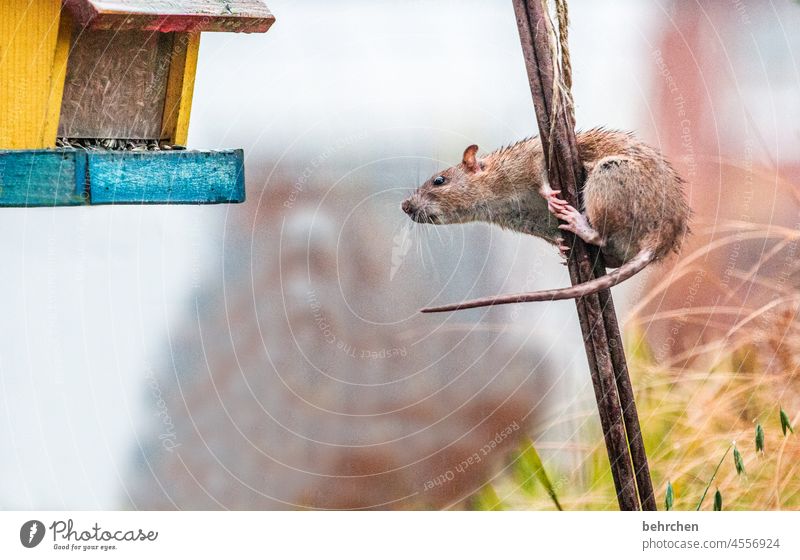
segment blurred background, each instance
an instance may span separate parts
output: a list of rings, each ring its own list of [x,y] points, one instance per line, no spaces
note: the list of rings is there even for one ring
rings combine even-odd
[[[537,132],[511,2],[447,0],[322,2],[268,1],[278,21],[266,35],[203,34],[189,145],[200,149],[245,148],[248,200],[244,205],[204,207],[133,207],[3,210],[0,225],[2,312],[0,323],[0,507],[11,509],[553,508],[529,460],[533,441],[564,508],[616,508],[574,304],[565,301],[422,317],[419,307],[484,295],[568,285],[569,279],[554,250],[542,242],[480,224],[438,227],[412,225],[398,207],[404,196],[438,169],[458,163],[465,146],[477,142],[485,153]],[[692,240],[679,259],[652,268],[616,291],[659,503],[669,480],[676,490],[676,508],[693,509],[720,458],[735,439],[749,467],[745,480],[727,462],[714,481],[731,509],[800,507],[799,444],[781,432],[779,410],[800,422],[797,241],[800,227],[800,64],[800,5],[791,1],[571,1],[571,45],[578,126],[629,129],[666,153],[684,178],[695,215]],[[764,454],[755,452],[752,433],[761,423],[768,439]]]

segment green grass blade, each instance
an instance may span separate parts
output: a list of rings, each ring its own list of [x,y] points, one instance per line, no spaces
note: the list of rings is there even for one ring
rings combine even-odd
[[[788,415],[783,408],[780,408],[780,417],[782,432],[785,437],[787,433],[787,430],[794,434],[794,429],[791,423]]]
[[[504,505],[492,485],[487,483],[472,497],[470,501],[471,509],[481,511],[501,511],[506,509]]]
[[[530,480],[534,477],[540,482],[558,510],[564,511],[558,499],[556,491],[547,474],[539,454],[534,444],[529,438],[525,437],[521,442],[521,451],[518,460],[518,467],[524,480]]]
[[[764,453],[764,448],[765,436],[764,431],[762,426],[759,422],[756,427],[755,434],[755,444],[756,452]]]
[[[674,502],[674,490],[671,484],[671,481],[668,481],[666,490],[665,503],[665,509],[670,512],[673,508]]]

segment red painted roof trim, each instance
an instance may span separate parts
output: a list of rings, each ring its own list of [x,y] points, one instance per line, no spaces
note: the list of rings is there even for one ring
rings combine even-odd
[[[261,8],[250,13],[217,14],[201,13],[155,13],[151,10],[138,10],[134,7],[128,7],[124,10],[111,10],[101,9],[103,3],[90,0],[64,0],[64,6],[68,9],[78,25],[91,29],[106,30],[145,30],[161,32],[230,32],[265,33],[276,20],[265,5]]]

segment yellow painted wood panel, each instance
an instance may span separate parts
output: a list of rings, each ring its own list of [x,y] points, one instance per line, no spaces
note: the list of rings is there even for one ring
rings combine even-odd
[[[73,24],[72,20],[68,13],[62,12],[61,18],[51,73],[50,89],[48,107],[43,134],[43,144],[48,147],[55,146],[60,120],[64,90],[67,64],[72,42]]]
[[[188,135],[200,40],[200,33],[176,33],[174,38],[173,49],[164,108],[162,126],[162,138],[177,146],[186,146]]]
[[[44,138],[48,129],[46,125],[51,103],[51,83],[60,24],[61,0],[1,0],[0,5],[0,149],[29,149],[51,147],[56,139]]]

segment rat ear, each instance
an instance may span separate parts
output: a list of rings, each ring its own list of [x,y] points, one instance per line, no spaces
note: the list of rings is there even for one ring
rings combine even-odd
[[[468,146],[464,152],[462,162],[463,165],[466,170],[471,173],[476,173],[481,170],[480,165],[476,157],[476,154],[478,150],[478,146],[473,144],[473,145]]]

